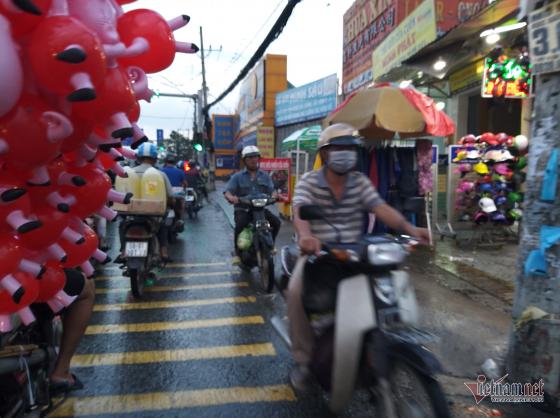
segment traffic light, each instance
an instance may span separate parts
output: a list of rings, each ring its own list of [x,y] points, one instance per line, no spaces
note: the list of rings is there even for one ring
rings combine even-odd
[[[157,89],[155,89],[153,90],[152,91],[153,94],[152,94],[151,98],[157,97],[158,99],[160,96],[160,91]]]
[[[194,149],[199,152],[202,151],[202,145],[197,143],[197,144],[194,145]]]
[[[191,170],[191,169],[190,165],[188,161],[185,161],[184,164],[184,171],[187,172]]]

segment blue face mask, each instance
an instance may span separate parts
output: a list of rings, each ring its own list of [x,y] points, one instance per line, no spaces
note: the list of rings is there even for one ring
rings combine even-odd
[[[342,150],[338,151],[331,151],[328,156],[327,167],[333,171],[337,174],[342,175],[346,174],[354,169],[357,163],[357,151],[353,150]]]

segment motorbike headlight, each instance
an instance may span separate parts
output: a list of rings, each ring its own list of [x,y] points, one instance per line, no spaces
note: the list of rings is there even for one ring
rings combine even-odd
[[[403,246],[397,243],[385,243],[381,244],[370,244],[368,247],[368,259],[371,264],[379,266],[398,264],[402,263],[405,260],[407,253]]]
[[[253,199],[251,200],[252,206],[257,207],[265,207],[268,202],[268,199],[264,198],[259,198],[257,199]]]

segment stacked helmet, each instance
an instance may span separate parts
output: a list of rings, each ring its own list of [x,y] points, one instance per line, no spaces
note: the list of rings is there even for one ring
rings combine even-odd
[[[487,197],[482,197],[479,202],[479,206],[482,211],[486,213],[491,213],[496,211],[497,209],[495,204],[493,200],[492,199]]]
[[[246,158],[247,157],[259,156],[260,158],[260,152],[257,146],[251,145],[244,147],[241,154],[242,159]]]
[[[355,128],[349,124],[343,123],[336,123],[326,128],[321,132],[318,143],[318,149],[333,145],[347,146],[349,145],[358,146],[362,144],[361,138],[355,134]]]
[[[158,153],[156,145],[152,143],[148,142],[145,142],[140,145],[136,151],[136,156],[139,158],[146,157],[150,158],[157,159],[158,155]]]

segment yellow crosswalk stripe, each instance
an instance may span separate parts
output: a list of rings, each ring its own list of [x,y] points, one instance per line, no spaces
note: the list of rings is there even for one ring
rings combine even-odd
[[[237,274],[236,272],[226,271],[221,271],[217,272],[211,272],[189,273],[180,273],[156,274],[156,277],[160,279],[169,278],[180,278],[187,279],[195,277],[201,277],[224,276],[228,276],[232,275]],[[120,276],[101,276],[93,278],[96,281],[119,280],[130,280],[130,277]]]
[[[232,282],[228,283],[206,284],[195,285],[171,286],[156,286],[144,288],[145,292],[168,292],[188,290],[195,290],[214,289],[221,288],[244,287],[248,287],[250,283],[246,282]],[[95,293],[99,294],[120,293],[130,291],[130,287],[125,287],[123,288],[97,288]]]
[[[202,267],[223,266],[229,263],[223,262],[202,262],[200,263],[171,263],[166,265],[165,268],[193,268]],[[102,267],[102,271],[111,270],[121,270],[120,266],[113,265],[111,266],[106,266]]]
[[[175,330],[216,327],[225,326],[252,325],[265,324],[263,316],[243,316],[241,317],[232,317],[211,319],[173,322],[162,322],[140,323],[120,324],[88,325],[85,335],[104,334],[131,333],[144,332],[151,332]]]
[[[110,304],[96,304],[92,310],[99,312],[104,311],[138,310],[149,309],[158,309],[173,308],[197,306],[201,306],[218,304],[239,303],[252,303],[256,302],[256,298],[252,296],[247,297],[241,296],[239,297],[232,297],[208,299],[201,299],[181,301],[169,301],[147,302],[130,303]]]
[[[80,398],[69,398],[49,416],[56,417],[94,415],[104,415],[130,413],[145,411],[163,411],[167,410],[197,407],[203,407],[241,403],[296,401],[295,393],[289,385],[274,385],[273,386],[220,388],[169,392],[159,392],[113,396],[88,397]]]
[[[93,367],[115,365],[129,365],[153,363],[175,362],[222,358],[233,358],[247,356],[272,356],[276,355],[276,351],[271,343],[223,346],[169,350],[126,352],[76,355],[72,358],[72,367]]]

